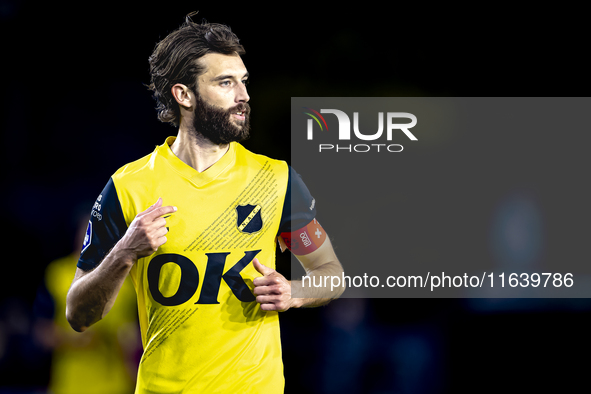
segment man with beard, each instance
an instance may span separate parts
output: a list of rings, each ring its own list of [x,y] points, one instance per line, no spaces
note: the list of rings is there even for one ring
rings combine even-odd
[[[156,99],[159,120],[178,126],[178,136],[169,138],[150,155],[123,166],[112,176],[93,207],[74,281],[68,294],[66,315],[74,330],[82,331],[105,316],[112,306],[126,276],[130,274],[136,289],[144,353],[139,366],[136,393],[220,392],[229,393],[282,393],[284,384],[278,313],[292,308],[321,305],[339,296],[345,288],[305,288],[301,281],[288,281],[274,269],[277,241],[283,251],[287,246],[297,256],[309,276],[341,276],[342,270],[327,236],[315,217],[315,202],[299,176],[284,162],[249,152],[238,142],[249,136],[250,99],[246,89],[248,73],[240,56],[245,50],[228,27],[216,24],[195,24],[188,17],[186,22],[157,45],[150,59],[152,81],[150,87]]]

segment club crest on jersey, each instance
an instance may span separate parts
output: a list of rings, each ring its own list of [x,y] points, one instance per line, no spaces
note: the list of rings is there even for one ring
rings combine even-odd
[[[261,205],[255,205],[248,204],[246,205],[240,205],[236,206],[237,220],[237,227],[239,231],[244,233],[251,234],[260,231],[262,227]]]

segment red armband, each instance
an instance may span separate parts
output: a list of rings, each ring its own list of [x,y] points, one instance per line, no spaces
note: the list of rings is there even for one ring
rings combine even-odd
[[[291,232],[285,232],[280,234],[281,237],[290,251],[296,255],[306,255],[318,249],[324,242],[326,238],[326,233],[320,224],[314,218],[308,225],[298,230]]]

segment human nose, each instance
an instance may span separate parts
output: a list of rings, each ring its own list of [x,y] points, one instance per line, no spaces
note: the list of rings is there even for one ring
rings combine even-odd
[[[238,83],[237,90],[235,100],[237,102],[241,102],[245,103],[249,101],[250,99],[249,95],[248,94],[246,86],[244,83],[240,83],[239,85]]]

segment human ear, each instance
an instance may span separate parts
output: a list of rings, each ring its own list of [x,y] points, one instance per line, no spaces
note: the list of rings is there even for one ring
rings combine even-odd
[[[193,95],[191,90],[185,85],[178,83],[173,85],[171,89],[171,93],[179,105],[183,107],[188,108],[192,107],[192,101]]]

